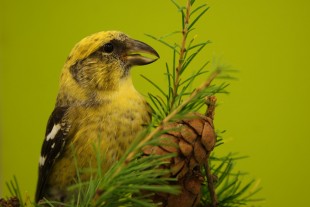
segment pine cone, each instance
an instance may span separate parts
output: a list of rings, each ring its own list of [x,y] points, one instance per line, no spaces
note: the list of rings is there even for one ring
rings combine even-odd
[[[0,198],[0,206],[3,207],[19,207],[20,205],[19,199],[16,197],[12,197],[10,198],[9,198],[6,200],[2,198]]]
[[[161,193],[156,194],[153,199],[155,203],[162,202],[162,207],[174,207],[172,206],[185,207],[196,206],[200,203],[201,187],[204,178],[201,174],[200,169],[207,161],[211,152],[215,146],[216,140],[216,135],[214,130],[212,116],[208,117],[194,112],[189,118],[173,123],[167,124],[163,129],[168,131],[160,137],[160,146],[148,146],[143,150],[145,155],[156,154],[177,153],[177,156],[171,159],[168,165],[162,167],[170,169],[171,175],[169,176],[178,178],[178,183],[181,187],[181,193],[178,195],[173,195]]]

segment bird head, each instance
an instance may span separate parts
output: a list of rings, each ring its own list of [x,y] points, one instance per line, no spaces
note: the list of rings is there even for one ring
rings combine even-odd
[[[116,31],[108,31],[104,32],[99,32],[84,38],[80,42],[75,45],[67,59],[65,66],[63,70],[62,78],[67,79],[70,75],[72,80],[63,80],[61,81],[71,85],[75,84],[76,87],[80,87],[85,89],[107,91],[116,89],[122,79],[128,78],[131,66],[136,66],[149,64],[157,60],[159,57],[158,53],[150,46],[140,41],[132,39],[123,33]],[[74,83],[69,83],[69,81],[73,81]]]

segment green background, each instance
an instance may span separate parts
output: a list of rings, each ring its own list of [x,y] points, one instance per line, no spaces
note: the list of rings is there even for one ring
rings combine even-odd
[[[250,159],[240,160],[235,168],[250,173],[247,177],[259,179],[263,189],[258,195],[267,199],[261,206],[305,206],[305,199],[309,193],[310,180],[309,175],[310,142],[308,126],[310,114],[309,108],[310,70],[309,66],[310,30],[310,2],[306,0],[297,0],[288,2],[277,0],[228,0],[211,0],[207,2],[212,7],[197,26],[197,40],[212,40],[212,44],[208,46],[200,60],[216,58],[240,71],[237,75],[239,80],[231,82],[230,95],[219,97],[219,106],[216,113],[216,127],[228,130],[225,136],[226,144],[216,150],[221,153],[238,152],[242,155],[249,155]],[[50,1],[33,1],[1,0],[0,11],[1,30],[0,49],[0,120],[1,144],[0,195],[8,195],[4,183],[16,175],[23,190],[33,197],[37,174],[38,157],[48,117],[53,108],[58,88],[58,80],[62,66],[73,45],[86,35],[103,30],[120,30],[135,38],[152,45],[161,54],[161,59],[152,65],[133,69],[133,76],[136,87],[142,94],[154,90],[138,74],[143,74],[162,85],[165,62],[170,60],[171,52],[160,44],[144,35],[146,33],[159,36],[179,29],[180,23],[179,19],[180,15],[168,0],[147,1],[143,0],[119,1],[92,0],[88,1]],[[200,66],[201,62],[197,61],[194,66]]]

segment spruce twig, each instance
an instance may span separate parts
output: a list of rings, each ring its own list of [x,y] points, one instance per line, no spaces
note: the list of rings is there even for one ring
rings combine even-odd
[[[193,93],[181,104],[170,113],[166,118],[162,120],[161,124],[155,128],[152,132],[143,139],[137,147],[137,150],[140,150],[144,145],[145,147],[145,143],[149,141],[157,134],[161,131],[162,131],[164,126],[172,120],[173,120],[178,113],[195,98],[196,98],[199,93],[208,87],[209,87],[213,80],[220,74],[221,70],[217,69],[217,71],[216,69],[202,85],[201,83],[201,86],[195,89]],[[126,159],[127,162],[129,162],[134,156],[136,152],[132,152],[130,153],[129,153]]]
[[[175,70],[176,70],[176,74],[175,79],[173,86],[172,100],[171,103],[170,108],[173,109],[177,95],[178,95],[178,89],[180,85],[179,81],[181,73],[182,68],[184,63],[184,59],[186,48],[187,39],[188,35],[188,26],[189,22],[191,5],[190,0],[187,0],[186,13],[186,14],[183,21],[182,38],[182,42],[179,54],[180,54],[179,57],[178,65]],[[183,15],[182,16],[183,18]]]
[[[152,82],[149,78],[143,77],[159,91],[160,95],[149,94],[150,99],[155,107],[152,124],[135,141],[120,160],[116,163],[104,174],[100,173],[101,164],[105,160],[99,159],[102,153],[98,151],[98,173],[87,182],[80,181],[74,186],[70,187],[72,191],[79,191],[78,197],[70,203],[62,203],[49,201],[45,203],[50,206],[58,205],[73,206],[125,206],[158,206],[158,203],[153,203],[151,197],[157,192],[175,195],[180,192],[179,188],[170,184],[170,182],[176,183],[177,179],[165,177],[170,173],[167,169],[159,168],[167,163],[167,159],[174,158],[175,154],[141,156],[141,150],[148,145],[160,145],[159,140],[160,136],[167,132],[166,125],[185,118],[188,113],[197,112],[205,103],[204,97],[208,97],[206,101],[208,108],[205,115],[213,121],[216,101],[213,94],[223,93],[227,84],[213,85],[213,79],[222,77],[231,78],[222,73],[227,70],[222,67],[216,67],[203,84],[192,90],[190,89],[196,78],[208,72],[204,69],[209,65],[209,61],[205,61],[201,68],[195,73],[190,76],[184,76],[184,71],[194,64],[192,62],[210,41],[195,43],[196,37],[191,38],[190,33],[194,30],[194,26],[209,9],[206,3],[194,8],[195,0],[187,0],[185,6],[179,5],[175,0],[171,0],[181,14],[182,29],[157,38],[151,35],[146,35],[162,43],[173,51],[173,58],[171,66],[166,62],[166,75],[168,82],[167,90],[160,88],[156,82]],[[243,184],[240,178],[245,174],[233,172],[233,165],[238,158],[230,153],[222,158],[208,154],[207,161],[203,163],[204,171],[203,177],[205,181],[201,186],[202,196],[200,200],[200,205],[216,207],[220,206],[235,207],[245,205],[256,200],[251,197],[259,190],[253,181]],[[181,43],[169,43],[164,39],[172,35],[181,35]],[[22,197],[16,181],[12,188],[12,194]],[[220,132],[217,132],[217,138],[216,147],[223,143]],[[152,193],[146,194],[140,192],[145,190]]]

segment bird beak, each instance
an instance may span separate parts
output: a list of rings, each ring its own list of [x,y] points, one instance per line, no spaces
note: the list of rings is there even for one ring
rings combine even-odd
[[[126,50],[125,59],[128,65],[132,66],[139,65],[144,65],[149,64],[155,61],[159,58],[159,54],[150,46],[140,41],[131,39],[130,38],[126,40]],[[151,57],[148,57],[144,55],[151,55]]]

